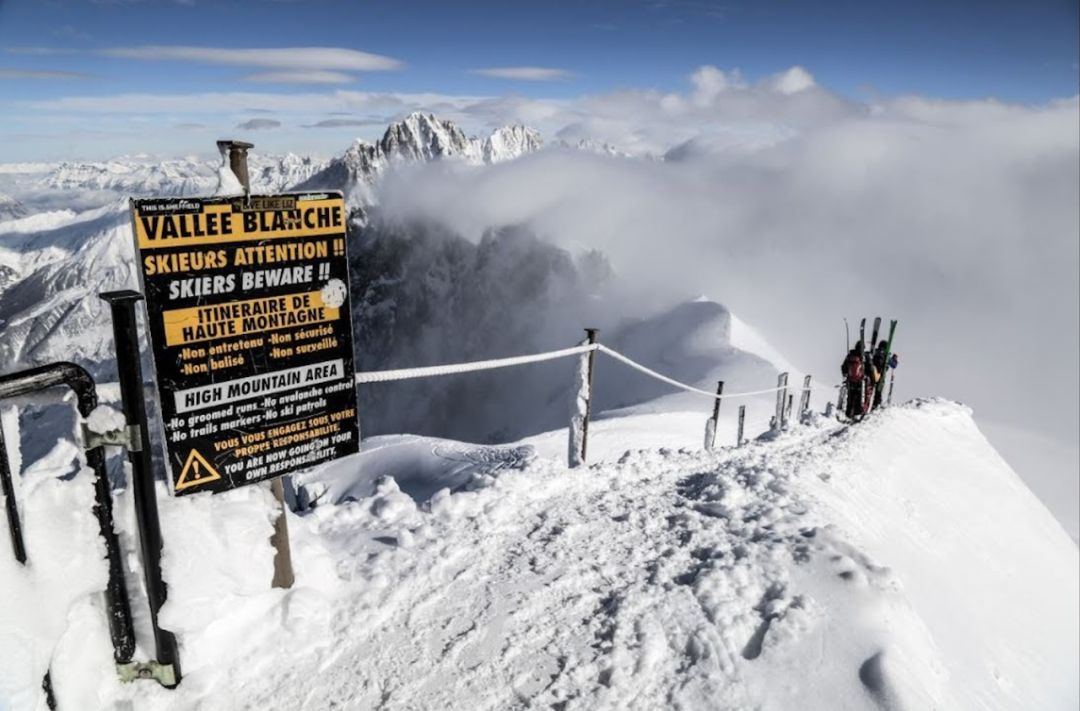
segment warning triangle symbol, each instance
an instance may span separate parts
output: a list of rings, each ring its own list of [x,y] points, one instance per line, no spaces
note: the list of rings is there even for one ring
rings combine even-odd
[[[178,491],[195,486],[204,484],[221,479],[221,476],[198,450],[191,449],[174,488]]]

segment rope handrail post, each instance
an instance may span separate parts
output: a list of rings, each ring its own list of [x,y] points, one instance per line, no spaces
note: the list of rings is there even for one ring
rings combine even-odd
[[[737,448],[743,446],[745,442],[744,437],[744,430],[746,409],[746,405],[740,405],[738,413],[738,422],[736,444]]]
[[[713,450],[715,446],[716,431],[718,427],[719,410],[722,399],[724,387],[724,381],[720,380],[718,383],[716,395],[713,405],[712,417],[706,421],[704,448],[709,451]]]
[[[809,417],[811,389],[811,375],[807,374],[804,378],[803,389],[801,395],[799,411],[799,418],[800,422],[806,422]]]
[[[782,430],[785,423],[785,413],[787,402],[787,392],[788,372],[783,372],[778,375],[777,382],[775,412],[769,427],[774,430]]]
[[[591,413],[592,391],[598,328],[585,328],[587,336],[583,344],[591,347],[581,355],[576,373],[576,391],[573,404],[569,431],[568,462],[571,469],[586,464],[588,432]]]

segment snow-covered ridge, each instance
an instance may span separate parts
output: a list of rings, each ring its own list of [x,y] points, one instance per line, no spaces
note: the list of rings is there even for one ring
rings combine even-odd
[[[740,448],[703,452],[685,420],[671,414],[606,419],[620,455],[575,470],[522,444],[504,449],[406,436],[368,441],[364,451],[304,477],[318,501],[289,520],[297,582],[292,591],[271,590],[270,514],[278,506],[262,488],[249,487],[217,496],[160,499],[169,600],[159,619],[180,638],[186,680],[175,690],[116,680],[100,593],[106,576],[95,536],[89,472],[60,481],[79,449],[65,438],[47,458],[30,464],[23,497],[33,566],[22,568],[0,555],[5,604],[0,609],[0,692],[30,707],[50,666],[60,707],[282,711],[303,708],[554,708],[603,711],[633,708],[892,711],[903,709],[978,709],[985,711],[1076,708],[1078,558],[1075,546],[986,441],[963,406],[924,400],[885,411],[858,427],[844,428],[824,418]],[[640,419],[667,448],[640,447]],[[130,544],[131,516],[119,516],[123,539]]]

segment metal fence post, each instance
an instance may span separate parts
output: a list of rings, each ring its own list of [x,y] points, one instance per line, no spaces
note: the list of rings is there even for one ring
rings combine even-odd
[[[172,632],[162,629],[158,622],[159,611],[167,598],[167,587],[162,577],[160,563],[162,544],[143,388],[135,305],[143,296],[136,291],[115,291],[99,294],[100,298],[109,303],[111,309],[119,380],[123,409],[128,430],[138,447],[129,447],[128,454],[132,469],[131,486],[134,500],[151,621],[155,640],[156,660],[165,674],[158,680],[165,686],[172,688],[182,680],[176,641]]]
[[[737,438],[736,446],[741,447],[744,443],[744,428],[746,408],[745,404],[739,407],[738,419]]]

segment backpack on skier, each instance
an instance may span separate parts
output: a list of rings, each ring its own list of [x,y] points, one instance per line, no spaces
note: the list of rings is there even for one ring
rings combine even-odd
[[[849,383],[859,383],[865,378],[865,368],[863,356],[857,349],[853,349],[848,353],[842,366],[842,373]]]

